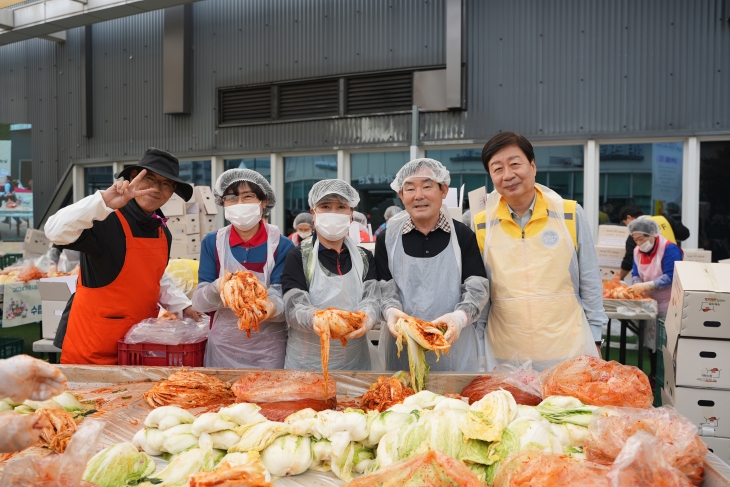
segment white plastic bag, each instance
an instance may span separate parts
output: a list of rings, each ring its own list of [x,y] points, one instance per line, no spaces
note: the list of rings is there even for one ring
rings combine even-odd
[[[205,315],[201,315],[201,321],[197,322],[191,318],[177,319],[152,318],[146,319],[132,327],[123,339],[126,344],[151,343],[169,345],[175,345],[196,343],[208,338],[209,329],[209,318]]]

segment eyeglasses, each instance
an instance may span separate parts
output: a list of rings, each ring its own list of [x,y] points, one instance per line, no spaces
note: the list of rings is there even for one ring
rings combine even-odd
[[[172,193],[176,188],[176,184],[169,181],[161,181],[150,175],[146,175],[142,180],[146,186],[151,187],[159,186],[160,190],[164,193]]]
[[[254,203],[259,202],[258,197],[254,193],[246,192],[237,195],[233,194],[228,194],[223,196],[223,200],[224,204],[235,204],[239,202],[246,203]]]

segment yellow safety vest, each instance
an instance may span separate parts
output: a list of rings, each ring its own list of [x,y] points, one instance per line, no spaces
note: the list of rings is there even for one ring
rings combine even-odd
[[[656,222],[659,228],[661,235],[671,242],[675,244],[677,243],[674,233],[670,224],[667,219],[663,216],[659,215],[660,216],[646,216],[643,217],[652,220]]]

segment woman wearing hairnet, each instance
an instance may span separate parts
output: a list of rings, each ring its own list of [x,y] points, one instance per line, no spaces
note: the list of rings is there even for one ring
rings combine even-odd
[[[379,306],[377,299],[376,269],[373,256],[369,251],[360,247],[348,236],[354,207],[359,203],[358,192],[343,180],[324,180],[316,183],[311,189],[308,200],[314,220],[315,234],[289,253],[282,278],[286,316],[289,329],[285,369],[321,370],[321,349],[320,340],[314,329],[313,319],[316,311],[328,308],[335,308],[347,311],[360,311],[366,313],[367,317],[362,327],[347,336],[347,346],[343,347],[338,340],[333,340],[330,345],[329,370],[370,370],[370,358],[366,334],[379,317]]]
[[[294,246],[290,240],[280,234],[278,227],[263,222],[262,218],[275,206],[276,200],[273,190],[266,179],[258,173],[249,169],[234,169],[223,172],[217,180],[214,189],[215,202],[224,208],[225,218],[232,224],[207,235],[203,238],[199,271],[199,283],[193,294],[193,301],[199,309],[213,315],[205,356],[205,367],[250,368],[283,368],[286,349],[287,333],[281,287],[281,275],[287,254]],[[249,270],[266,286],[268,295],[267,317],[259,326],[259,331],[251,333],[251,338],[238,328],[236,315],[222,303],[219,282],[225,271],[233,273],[240,270]]]
[[[372,241],[369,233],[367,225],[368,225],[367,218],[364,214],[357,211],[353,211],[353,221],[358,223],[359,229],[360,241],[367,243]]]
[[[683,254],[680,248],[660,234],[659,227],[655,221],[647,218],[639,218],[632,221],[629,225],[629,231],[635,242],[632,276],[632,289],[638,293],[643,293],[657,301],[658,309],[658,317],[661,321],[666,315],[670,299],[674,269],[674,262],[683,260]]]
[[[301,241],[311,236],[313,229],[313,220],[310,213],[303,212],[297,215],[294,220],[293,225],[295,231],[287,237],[297,246],[301,244]]]

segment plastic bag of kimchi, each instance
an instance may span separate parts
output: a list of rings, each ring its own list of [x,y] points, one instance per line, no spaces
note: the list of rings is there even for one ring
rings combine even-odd
[[[656,437],[643,431],[639,431],[629,438],[621,452],[616,459],[608,476],[612,487],[642,487],[646,486],[659,487],[692,487],[690,480],[680,471],[669,464],[663,454],[662,441]]]
[[[517,366],[503,363],[494,373],[477,377],[461,391],[461,396],[468,397],[471,404],[481,399],[487,394],[496,390],[503,389],[509,391],[513,396],[517,404],[532,406],[538,405],[542,400],[541,390],[538,372],[531,368],[531,360]]]
[[[577,398],[586,404],[600,406],[615,406],[645,408],[651,407],[653,402],[653,394],[648,378],[644,372],[633,366],[623,365],[614,361],[605,361],[599,358],[585,355],[561,363],[547,369],[540,374],[543,398],[554,395],[569,396]]]
[[[346,487],[429,487],[433,486],[474,487],[484,486],[473,472],[460,461],[447,456],[441,452],[432,450],[425,453],[397,463],[358,478],[348,483]]]
[[[336,408],[337,404],[336,395],[336,381],[330,377],[328,381],[328,392],[326,397],[324,391],[324,380],[322,375],[310,372],[291,370],[256,372],[245,373],[233,384],[232,389],[239,402],[245,402],[256,403],[262,407],[261,413],[271,421],[281,421],[292,413],[305,408],[311,408],[317,411]]]
[[[609,481],[606,475],[609,469],[597,465],[593,466],[567,456],[533,450],[527,450],[508,457],[498,470],[493,483],[493,487],[521,487],[525,486],[534,487],[575,486],[588,487],[609,487]]]
[[[82,487],[89,484],[82,481],[82,477],[88,461],[97,451],[100,438],[106,423],[101,421],[90,419],[85,419],[77,430],[63,454],[55,454],[44,457],[38,457],[28,456],[8,463],[4,470],[0,483],[0,487]]]
[[[679,470],[695,485],[701,485],[704,477],[704,466],[702,457],[707,453],[707,448],[697,434],[697,426],[670,407],[650,409],[607,407],[593,413],[599,416],[589,427],[589,432],[584,445],[584,450],[587,460],[609,466],[618,458],[621,451],[627,443],[637,432],[644,431],[658,438],[664,458],[669,465]]]

